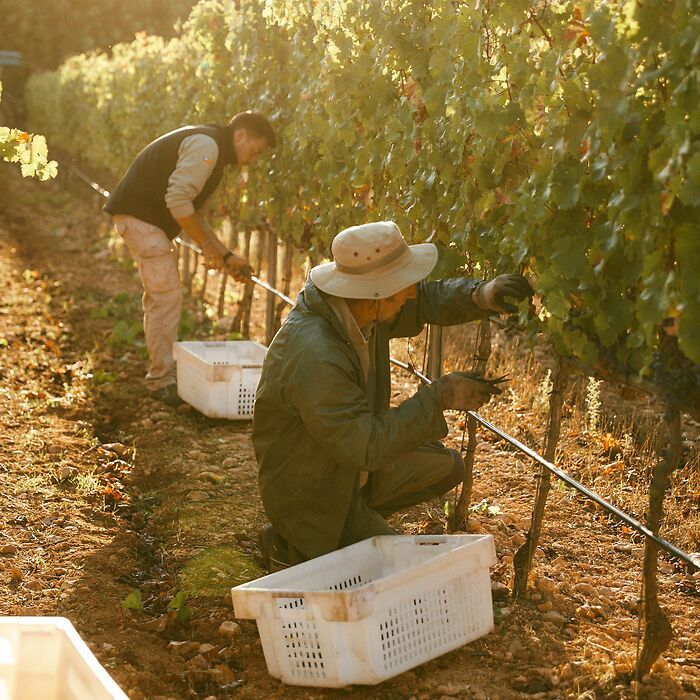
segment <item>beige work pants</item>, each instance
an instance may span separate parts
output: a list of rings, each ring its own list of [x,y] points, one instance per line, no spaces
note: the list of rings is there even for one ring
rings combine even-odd
[[[148,389],[153,391],[175,383],[175,364],[173,356],[173,345],[177,338],[182,305],[182,293],[177,266],[177,254],[173,243],[161,229],[133,217],[119,215],[114,217],[115,227],[127,246],[137,265],[144,292],[142,298],[144,331],[149,360],[146,382]]]

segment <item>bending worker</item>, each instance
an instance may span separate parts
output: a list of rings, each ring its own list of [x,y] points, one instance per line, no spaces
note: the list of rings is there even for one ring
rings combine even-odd
[[[520,275],[501,275],[488,282],[464,278],[423,282],[438,260],[434,244],[407,245],[394,222],[376,222],[348,228],[337,235],[332,244],[333,262],[314,267],[296,303],[267,352],[255,401],[252,438],[259,467],[259,481],[264,508],[271,524],[260,533],[260,546],[265,564],[272,572],[376,535],[395,534],[384,518],[399,510],[442,495],[464,480],[464,467],[461,455],[437,442],[447,434],[444,409],[476,410],[500,390],[456,371],[444,376],[392,409],[390,405],[389,339],[417,335],[426,323],[453,325],[516,309],[503,296],[521,300],[533,293],[529,283]]]
[[[209,267],[227,270],[239,282],[251,273],[248,261],[230,252],[198,212],[221,181],[225,166],[252,165],[262,152],[275,146],[275,133],[266,118],[255,112],[242,112],[233,117],[227,126],[208,125],[186,126],[161,136],[141,150],[106,202],[104,209],[113,215],[115,227],[124,240],[137,265],[143,289],[144,333],[149,356],[149,366],[145,381],[152,397],[171,405],[178,403],[172,346],[177,338],[182,302],[182,294],[173,239],[183,230],[201,249]]]

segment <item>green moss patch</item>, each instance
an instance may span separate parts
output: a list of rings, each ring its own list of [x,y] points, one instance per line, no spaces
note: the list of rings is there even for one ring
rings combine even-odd
[[[219,597],[227,594],[230,588],[263,576],[266,572],[249,556],[229,546],[219,546],[204,549],[186,564],[180,576],[180,587],[189,594],[208,597]]]

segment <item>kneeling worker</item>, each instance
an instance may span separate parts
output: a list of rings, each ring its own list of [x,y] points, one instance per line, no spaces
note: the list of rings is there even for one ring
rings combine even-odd
[[[254,407],[253,434],[263,505],[271,524],[260,533],[260,545],[267,568],[272,571],[327,553],[375,535],[395,534],[383,518],[402,509],[442,495],[463,481],[464,467],[460,454],[437,441],[448,433],[443,413],[444,409],[475,410],[488,401],[499,389],[456,372],[447,374],[395,407],[390,409],[389,339],[417,335],[427,323],[451,326],[515,308],[502,301],[506,295],[521,300],[533,293],[529,283],[520,275],[501,275],[488,282],[462,278],[423,283],[438,259],[434,244],[407,245],[394,222],[376,222],[348,228],[337,235],[332,244],[333,262],[314,267],[301,294],[267,352]]]

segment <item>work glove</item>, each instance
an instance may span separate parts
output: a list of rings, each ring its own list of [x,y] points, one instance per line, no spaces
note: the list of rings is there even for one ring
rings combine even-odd
[[[491,380],[483,379],[464,372],[452,372],[441,377],[433,382],[438,402],[442,409],[453,409],[463,411],[476,410],[486,403],[494,396],[501,393],[501,389],[495,385],[503,379]]]
[[[489,281],[483,281],[479,283],[472,293],[472,298],[475,304],[483,310],[492,311],[499,313],[513,313],[517,312],[516,306],[505,301],[504,297],[512,297],[519,301],[532,296],[534,291],[526,278],[518,274],[502,274]]]

